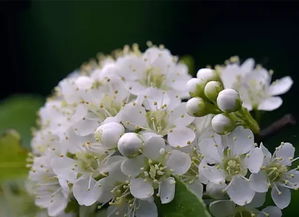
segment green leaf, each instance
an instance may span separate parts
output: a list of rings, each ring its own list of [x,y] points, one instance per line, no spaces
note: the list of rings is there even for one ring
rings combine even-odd
[[[15,129],[21,134],[22,142],[25,146],[25,147],[29,148],[31,137],[31,128],[35,125],[37,116],[37,112],[43,103],[43,99],[41,97],[30,95],[15,95],[0,102],[0,134],[4,132],[8,129]]]
[[[28,171],[27,167],[26,169],[26,165],[27,151],[23,148],[21,147],[20,142],[20,135],[14,130],[9,130],[1,135],[0,136],[0,151],[1,155],[0,160],[0,182],[6,180],[10,180],[16,178],[21,178],[26,176]]]
[[[211,217],[202,199],[198,198],[196,195],[191,192],[185,184],[178,180],[176,180],[176,188],[175,197],[173,201],[167,204],[159,204],[158,207],[159,217],[186,217],[190,216],[195,217]]]

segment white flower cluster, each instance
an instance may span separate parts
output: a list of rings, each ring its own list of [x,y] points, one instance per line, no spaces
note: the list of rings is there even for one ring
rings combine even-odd
[[[35,132],[32,144],[33,151],[31,168],[29,176],[30,188],[36,198],[36,205],[47,209],[50,216],[76,216],[70,206],[74,203],[92,212],[104,209],[108,217],[158,217],[157,201],[162,204],[170,203],[175,197],[176,180],[184,182],[194,194],[207,200],[212,214],[217,217],[228,216],[263,216],[280,217],[282,209],[290,203],[290,189],[297,189],[299,182],[299,172],[291,167],[294,155],[294,147],[289,143],[282,143],[272,156],[263,145],[258,146],[254,142],[254,136],[247,123],[249,112],[245,114],[238,92],[232,89],[222,89],[226,84],[216,71],[209,69],[199,70],[196,80],[191,79],[186,66],[178,61],[166,48],[152,46],[142,54],[136,45],[118,52],[112,57],[107,57],[98,62],[92,62],[60,82],[54,94],[40,111],[40,128]],[[265,196],[270,187],[275,206],[267,207],[260,211],[256,208],[262,207]],[[228,129],[227,121],[240,121]],[[217,134],[222,123],[225,135]],[[189,91],[192,97],[187,103],[183,102],[189,95]],[[231,114],[240,119],[233,119]],[[241,114],[247,115],[243,120]],[[210,113],[217,114],[214,118]]]

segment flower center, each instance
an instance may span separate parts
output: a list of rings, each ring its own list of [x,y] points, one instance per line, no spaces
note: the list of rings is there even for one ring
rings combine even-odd
[[[154,188],[158,187],[160,182],[159,181],[160,179],[165,178],[169,176],[169,172],[166,167],[161,164],[161,162],[155,162],[149,159],[147,167],[144,168],[143,176],[144,178],[148,178],[152,180],[154,185]]]
[[[111,191],[113,197],[112,201],[109,202],[109,205],[122,205],[126,203],[131,204],[135,203],[134,202],[134,198],[130,193],[130,188],[128,183],[126,182],[124,183],[120,183],[114,187]]]
[[[224,169],[229,176],[233,176],[241,173],[242,171],[240,160],[239,158],[230,158],[232,159],[227,159],[224,163]]]
[[[146,71],[145,79],[141,81],[141,83],[146,86],[151,87],[162,88],[165,79],[165,75],[161,74],[158,69],[152,68],[151,68]]]
[[[167,111],[163,110],[159,110],[155,111],[148,111],[146,114],[147,121],[150,128],[155,131],[159,134],[163,135],[166,134],[165,128],[166,130],[167,126],[167,121],[168,115]]]
[[[288,171],[287,167],[281,164],[273,162],[274,163],[270,163],[266,168],[265,166],[264,170],[268,178],[271,183],[275,182],[280,181],[280,180],[284,174]]]

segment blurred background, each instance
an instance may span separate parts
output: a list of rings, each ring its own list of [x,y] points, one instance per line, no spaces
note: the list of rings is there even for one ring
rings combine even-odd
[[[0,152],[0,160],[17,158],[29,149],[31,129],[35,122],[37,110],[60,80],[101,51],[108,54],[113,50],[122,47],[126,44],[138,43],[142,49],[146,47],[146,41],[150,40],[155,44],[164,44],[173,54],[181,56],[189,55],[193,57],[195,67],[193,75],[198,68],[222,63],[231,56],[238,55],[242,60],[252,57],[266,68],[274,70],[274,79],[287,75],[293,78],[294,84],[291,90],[283,96],[284,103],[278,110],[264,114],[261,123],[262,127],[266,127],[275,120],[290,112],[299,120],[298,86],[299,46],[299,3],[283,1],[248,1],[244,2],[228,1],[209,2],[205,1],[30,1],[16,1],[0,2],[0,61],[1,65],[0,92],[0,133],[7,137],[0,139],[0,151],[4,149],[4,141],[11,139],[22,144],[23,148],[14,156]],[[10,180],[13,176],[5,177],[0,175],[0,216],[27,216],[24,212],[8,211],[12,200],[16,199],[15,195],[25,193],[17,187],[18,183],[11,184]],[[299,130],[298,125],[283,130],[265,141],[268,147],[278,146],[281,141],[290,141],[299,148]],[[284,212],[284,216],[295,216],[299,210],[296,206],[299,202],[299,195],[297,191],[293,196],[292,204]],[[10,131],[6,129],[16,129],[19,133]],[[0,167],[0,173],[4,174],[4,169]],[[23,169],[21,173],[25,178],[26,174]],[[19,203],[24,204],[22,199]]]

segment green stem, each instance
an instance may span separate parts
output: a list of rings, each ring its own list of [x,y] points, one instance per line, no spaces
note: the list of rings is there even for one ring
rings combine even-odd
[[[260,130],[260,128],[256,120],[254,119],[246,108],[241,108],[239,111],[233,112],[229,114],[229,117],[236,122],[237,125],[243,125],[243,126],[248,128],[252,130],[254,134],[259,134]]]

